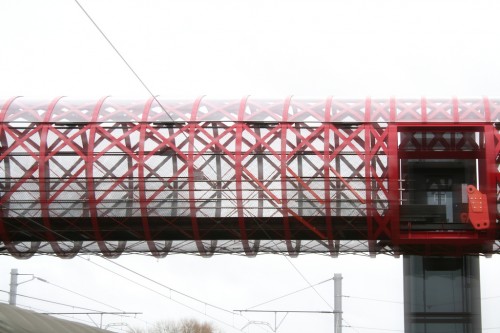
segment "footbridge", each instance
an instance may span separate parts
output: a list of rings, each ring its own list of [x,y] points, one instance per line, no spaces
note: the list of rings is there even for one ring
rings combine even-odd
[[[92,100],[78,100],[65,97],[43,100],[16,97],[0,101],[0,251],[23,259],[37,253],[53,253],[68,259],[81,252],[97,252],[113,258],[125,252],[147,252],[159,257],[172,253],[196,252],[207,257],[216,253],[239,253],[251,256],[264,252],[284,252],[293,256],[302,253],[324,253],[334,256],[343,253],[445,255],[492,254],[500,251],[497,223],[499,193],[500,99],[397,99],[340,99],[333,97],[318,99],[289,98],[270,100],[247,97],[231,100],[216,100],[205,97],[189,100],[171,100],[157,97],[146,100],[124,100],[108,97]]]

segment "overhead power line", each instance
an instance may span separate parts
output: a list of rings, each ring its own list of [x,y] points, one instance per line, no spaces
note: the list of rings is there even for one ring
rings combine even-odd
[[[56,284],[49,281],[33,274],[21,274],[17,273],[17,269],[13,269],[15,275],[31,275],[33,279],[17,283],[17,285],[34,280],[37,280],[50,285],[52,286],[73,294],[91,301],[100,304],[118,311],[124,312],[124,310],[105,303],[96,299],[90,297],[69,289]]]
[[[124,311],[124,310],[105,303],[95,299],[79,293],[66,288],[53,283],[47,281],[46,283],[55,287],[63,290],[76,295],[92,301],[97,303],[119,311]]]
[[[313,285],[303,288],[299,289],[281,296],[274,298],[264,302],[258,304],[247,308],[246,310],[254,309],[255,308],[272,302],[288,297],[316,286],[320,285],[329,281],[333,280],[333,278],[331,278],[317,283]]]
[[[193,311],[209,318],[231,328],[243,332],[232,324],[228,323],[227,322],[205,312],[188,305],[177,300],[173,299],[171,295],[167,295],[159,291],[138,282],[123,275],[108,268],[90,260],[80,256],[78,257],[89,262],[103,269],[124,279],[130,282],[148,290],[160,296],[170,300],[175,303],[176,303]],[[235,312],[228,310],[224,310],[234,315],[242,316],[242,317],[248,320],[247,318]],[[206,303],[202,302],[202,304],[210,304]]]
[[[89,320],[85,320],[81,318],[75,317],[73,317],[69,315],[58,315],[59,317],[68,318],[69,320],[83,323],[87,325],[93,325],[91,326],[99,327],[98,323],[92,320],[92,319],[89,315]],[[15,306],[40,313],[42,313],[46,310],[35,307],[28,305],[20,304],[18,304]]]
[[[128,68],[133,74],[136,78],[152,97],[156,100],[156,98],[152,91],[149,88],[129,63],[103,31],[90,15],[80,3],[78,0],[74,0],[75,2],[79,7],[82,11],[92,23],[102,36],[107,42],[110,46],[121,59]]]
[[[284,256],[287,260],[292,266],[296,271],[303,279],[309,286],[309,287],[313,289],[314,291],[318,296],[329,308],[333,310],[333,308],[319,292],[314,287],[309,281],[300,271],[291,261],[292,260],[285,255]]]
[[[157,281],[142,274],[136,271],[118,263],[107,258],[103,258],[109,262],[123,269],[144,279],[170,291],[178,294],[182,296],[200,303],[204,305],[227,313],[234,314],[234,312],[232,311],[202,300],[200,299],[177,290]]]
[[[356,328],[356,327],[351,326],[345,319],[346,318],[342,318],[342,321],[345,322],[346,326],[345,324],[343,327],[347,327],[352,328],[355,332],[360,333]]]
[[[98,313],[102,312],[101,310],[97,310],[84,307],[77,306],[49,300],[44,299],[26,295],[21,294],[17,294],[17,296],[35,300],[43,302],[62,306],[74,308],[93,312]],[[1,290],[0,291],[1,292],[9,294],[9,291]]]

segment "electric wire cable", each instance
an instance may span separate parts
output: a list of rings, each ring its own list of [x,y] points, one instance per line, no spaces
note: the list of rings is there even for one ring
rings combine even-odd
[[[90,311],[98,313],[102,312],[101,310],[97,310],[84,307],[77,306],[49,300],[44,299],[26,295],[22,294],[16,294],[17,296],[35,300],[43,302],[62,306],[74,308],[83,310]],[[0,290],[0,292],[9,294],[11,292],[3,290]]]
[[[330,309],[334,310],[334,308],[327,302],[325,298],[322,297],[319,293],[314,287],[295,265],[292,262],[288,256],[282,251],[278,252],[291,264],[294,269],[304,280],[308,285],[308,286],[314,290],[314,291],[323,301]],[[278,248],[278,246],[275,241],[276,240],[272,240],[268,232],[263,227],[261,223],[260,223],[256,220],[257,225],[271,242]]]
[[[334,310],[334,309],[326,300],[309,281],[301,271],[294,265],[289,257],[285,255],[286,256],[284,256],[287,260],[297,272],[303,279],[313,290],[318,296],[330,309]]]
[[[87,296],[77,292],[71,290],[48,281],[43,281],[46,283],[55,287],[63,290],[76,295],[92,301],[97,303],[108,307],[118,311],[126,312],[124,310],[105,303]]]
[[[159,282],[140,273],[123,265],[104,257],[101,257],[108,262],[117,266],[148,281],[168,290],[200,303],[206,306],[228,313],[233,314],[238,314],[233,311],[226,309],[202,300],[193,296],[186,294]]]
[[[70,319],[72,321],[78,322],[86,324],[90,324],[96,327],[100,327],[97,323],[92,320],[85,320],[80,318],[76,318],[69,315],[63,315],[59,314],[56,316]],[[40,308],[27,305],[19,304],[15,305],[17,306],[24,309],[34,311],[40,313],[42,313],[46,310]],[[95,313],[98,314],[100,313]]]
[[[281,296],[271,299],[253,306],[247,308],[246,310],[254,309],[254,308],[262,306],[267,304],[287,297],[293,295],[311,288],[315,286],[317,286],[330,281],[334,279],[330,278],[329,279],[319,282],[315,284],[314,285],[299,289]]]
[[[99,326],[96,322],[92,320],[89,313],[86,313],[89,318],[91,321],[81,319],[77,317],[71,316],[69,315],[71,314],[59,314],[58,312],[57,316],[71,319],[73,321],[77,320],[82,322],[91,324],[97,327],[99,327]],[[49,315],[55,315],[57,314],[46,313],[46,310],[30,305],[26,305],[21,303],[16,303],[16,306],[22,308],[40,313],[45,313]],[[126,314],[110,313],[106,313],[104,314],[125,318],[133,318],[142,321],[142,322],[147,323],[147,322],[136,317],[132,317]],[[102,315],[103,313],[102,311],[98,310],[96,310],[95,315]],[[6,304],[10,304],[6,301],[0,300],[0,303]],[[74,306],[70,307],[74,308]],[[79,313],[74,313],[77,314]]]
[[[123,269],[140,277],[148,281],[158,285],[170,291],[178,294],[187,298],[195,301],[205,306],[206,309],[207,305],[209,307],[228,313],[228,314],[240,316],[247,319],[244,315],[238,312],[232,311],[202,300],[179,291],[163,284],[136,271],[109,259],[101,256],[101,258],[106,260],[108,262],[118,266]],[[123,278],[125,277],[120,274],[117,274]],[[170,295],[169,299],[172,299]]]
[[[133,74],[136,78],[146,90],[155,100],[161,107],[161,105],[158,101],[153,93],[141,78],[138,74],[129,63],[122,55],[119,51],[91,16],[80,3],[78,0],[74,0],[75,2],[86,16],[92,23],[102,36],[123,62]],[[167,113],[168,117],[170,115]],[[166,112],[163,108],[162,109]]]
[[[163,284],[140,273],[115,262],[105,257],[99,256],[108,262],[116,265],[125,270],[162,287],[172,292],[172,291],[178,294],[202,304],[206,307],[208,306],[215,309],[225,312],[234,316],[239,316],[250,322],[250,319],[241,313],[226,309],[223,308],[176,290]],[[172,294],[168,296],[155,290],[126,277],[123,275],[105,267],[94,262],[86,259],[78,255],[78,257],[94,264],[95,265],[100,267],[111,273],[119,276],[122,278],[149,290],[168,299],[192,310],[198,313],[208,317],[234,329],[237,329],[234,324],[230,324],[207,314],[190,306],[172,298]]]
[[[356,328],[349,324],[350,323],[346,321],[345,318],[342,317],[342,321],[345,322],[346,325],[344,325],[340,324],[344,327],[347,327],[352,329],[353,330],[358,333],[360,333]]]
[[[325,298],[320,295],[320,294],[302,273],[292,262],[290,258],[286,255],[286,253],[280,251],[279,253],[291,264],[294,269],[302,278],[308,285],[308,286],[314,290],[314,291],[320,298],[330,309],[334,310],[334,308],[327,302]],[[257,221],[257,225],[263,232],[274,245],[278,248],[277,244],[276,244],[275,240],[272,240],[268,232],[263,228],[262,224]]]
[[[208,314],[207,313],[172,298],[172,295],[167,295],[147,286],[129,278],[123,275],[97,263],[93,261],[84,258],[80,256],[78,257],[91,263],[103,269],[124,279],[130,282],[148,290],[160,296],[168,299],[197,313],[207,317],[222,324],[238,331],[243,332],[237,328],[233,325],[228,323],[227,322]],[[230,311],[234,315],[238,315],[237,313]]]

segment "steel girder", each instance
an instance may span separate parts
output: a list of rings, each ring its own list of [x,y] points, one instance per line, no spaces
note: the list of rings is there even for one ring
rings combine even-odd
[[[122,101],[105,98],[95,101],[80,101],[57,98],[49,102],[13,98],[3,102],[0,118],[0,234],[3,250],[24,258],[38,252],[52,252],[62,257],[71,257],[81,251],[99,252],[111,257],[126,252],[150,252],[157,257],[173,252],[197,252],[206,256],[219,252],[243,253],[252,256],[260,252],[285,251],[291,255],[306,252],[337,254],[344,252],[395,253],[425,252],[496,253],[496,223],[485,233],[467,231],[422,233],[401,231],[399,212],[401,200],[400,159],[415,153],[446,154],[460,158],[478,158],[485,166],[488,176],[482,178],[483,188],[490,188],[489,198],[495,220],[500,189],[496,158],[500,151],[500,135],[494,126],[500,114],[500,100],[396,100],[338,100],[330,97],[325,100],[255,100],[214,101],[202,98],[190,101],[175,101],[152,98],[146,101]],[[432,138],[425,142],[415,138],[414,129],[426,127]],[[455,136],[456,128],[468,129]]]

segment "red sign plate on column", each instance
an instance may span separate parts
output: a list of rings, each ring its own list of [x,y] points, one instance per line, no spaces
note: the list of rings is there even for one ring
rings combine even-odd
[[[469,205],[469,219],[471,223],[476,230],[483,230],[489,228],[490,225],[486,195],[477,190],[473,185],[467,186],[467,190]]]

